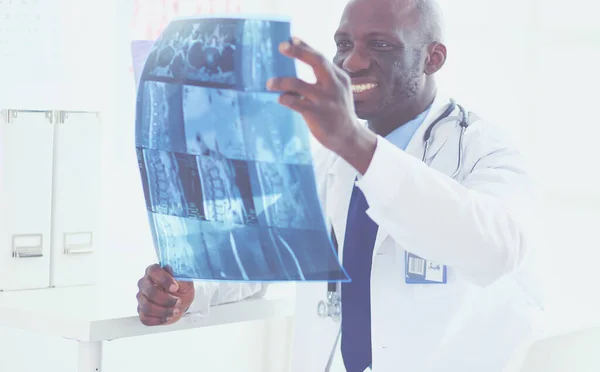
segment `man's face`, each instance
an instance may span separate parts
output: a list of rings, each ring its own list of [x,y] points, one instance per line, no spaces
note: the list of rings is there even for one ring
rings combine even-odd
[[[408,9],[403,0],[385,0],[381,1],[360,0],[349,3],[342,16],[335,37],[337,52],[333,60],[336,65],[346,71],[351,76],[356,113],[361,119],[370,120],[391,115],[400,110],[410,107],[424,83],[424,61],[422,47],[419,43],[418,20],[415,12]]]

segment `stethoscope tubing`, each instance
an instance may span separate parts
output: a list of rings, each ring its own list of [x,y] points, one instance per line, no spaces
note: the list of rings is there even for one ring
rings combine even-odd
[[[454,178],[459,174],[462,167],[463,157],[463,141],[464,135],[469,124],[467,115],[465,110],[462,106],[457,104],[453,99],[450,104],[443,113],[430,124],[426,130],[423,138],[424,144],[423,161],[426,161],[431,135],[433,130],[436,125],[446,118],[458,107],[461,115],[459,120],[460,130],[459,144],[457,166],[451,177]],[[317,309],[318,316],[324,318],[330,317],[335,321],[339,321],[341,317],[341,300],[337,290],[337,284],[333,282],[328,283],[326,300],[319,301]],[[337,245],[337,240],[332,228],[332,238],[336,252],[339,254],[339,249]]]

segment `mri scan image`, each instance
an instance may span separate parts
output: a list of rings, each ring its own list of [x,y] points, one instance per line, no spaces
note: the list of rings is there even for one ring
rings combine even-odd
[[[308,128],[300,115],[278,103],[278,94],[265,89],[266,80],[276,76],[296,76],[294,61],[278,53],[278,44],[289,39],[289,22],[280,20],[204,17],[199,16],[174,20],[151,46],[146,43],[132,43],[132,53],[139,71],[135,71],[137,91],[135,127],[135,144],[139,171],[152,238],[160,265],[170,265],[179,280],[254,281],[345,281],[349,280],[338,258],[317,192]]]

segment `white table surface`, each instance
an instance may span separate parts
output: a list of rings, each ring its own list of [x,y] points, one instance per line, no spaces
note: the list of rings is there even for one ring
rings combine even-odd
[[[147,327],[140,322],[137,314],[136,285],[119,286],[111,284],[105,285],[59,288],[9,292],[0,292],[0,325],[85,342],[96,342],[172,331],[286,316],[292,316],[294,312],[295,292],[289,284],[272,284],[263,298],[249,299],[239,302],[211,307],[209,316],[201,318],[196,315],[186,315],[177,323],[167,326]]]
[[[187,315],[174,325],[153,327],[144,326],[139,320],[137,313],[136,286],[119,286],[113,284],[109,285],[88,286],[8,292],[0,292],[0,325],[86,342],[101,341],[188,329],[278,317],[293,316],[295,309],[295,292],[292,284],[274,284],[270,285],[265,297],[212,307],[209,316],[202,318],[192,315]],[[600,328],[600,303],[592,303],[584,304],[561,296],[561,300],[555,300],[547,304],[541,323],[541,329],[536,339],[540,340],[586,329]]]

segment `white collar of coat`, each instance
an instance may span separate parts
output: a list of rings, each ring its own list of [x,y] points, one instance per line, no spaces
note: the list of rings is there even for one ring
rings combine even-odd
[[[343,159],[332,152],[328,151],[329,155],[325,158],[319,158],[319,166],[324,166],[328,168],[326,205],[331,221],[338,235],[338,241],[341,248],[344,243],[344,234],[339,235],[346,230],[347,208],[358,172]],[[449,98],[438,94],[435,99],[425,119],[414,135],[407,147],[406,152],[422,160],[424,146],[423,141],[423,136],[428,126],[444,112],[450,102]],[[456,131],[457,117],[454,112],[446,119],[437,124],[431,134],[431,142],[428,153],[428,158],[435,155],[446,141],[449,135]],[[378,252],[381,245],[388,235],[384,230],[379,229],[376,238],[374,254]],[[339,254],[340,261],[343,257],[343,249],[340,249]]]
[[[424,135],[429,125],[441,115],[446,109],[450,103],[450,98],[444,94],[438,93],[435,98],[429,111],[423,122],[415,132],[405,151],[409,154],[422,159],[424,148]],[[431,136],[431,140],[426,161],[435,155],[445,143],[448,137],[455,132],[458,122],[458,109],[445,119],[438,123],[432,131]],[[353,169],[348,169],[349,165],[337,155],[329,171],[330,175],[346,174],[350,172],[354,174],[351,178],[355,177],[357,172]]]
[[[437,94],[431,108],[422,124],[414,134],[405,151],[419,159],[422,159],[425,145],[424,140],[425,133],[430,124],[441,116],[447,108],[450,103],[450,98],[442,94]],[[449,136],[454,133],[458,133],[456,130],[458,126],[459,110],[455,109],[450,115],[436,124],[431,133],[429,149],[425,161],[430,160],[441,148],[446,142]]]

